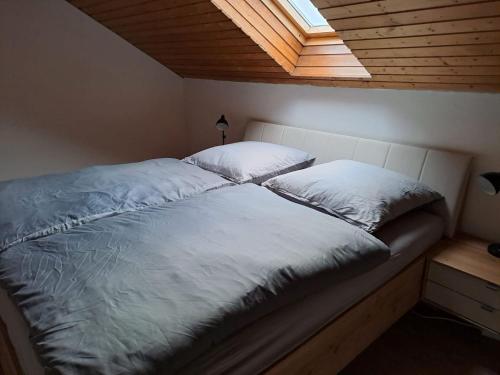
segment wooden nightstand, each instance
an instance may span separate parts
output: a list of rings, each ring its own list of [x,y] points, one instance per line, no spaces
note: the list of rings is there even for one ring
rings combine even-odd
[[[435,253],[429,259],[424,288],[424,299],[436,305],[477,325],[489,336],[500,337],[500,258],[495,258],[487,252],[487,243],[461,234],[454,240],[443,240],[438,246]]]

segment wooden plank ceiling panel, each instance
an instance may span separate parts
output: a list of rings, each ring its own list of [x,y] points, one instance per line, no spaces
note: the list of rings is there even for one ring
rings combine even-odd
[[[72,4],[158,61],[183,77],[238,81],[303,84],[346,87],[480,91],[500,91],[500,0],[312,0],[341,38],[310,41],[304,35],[294,30],[289,19],[274,13],[275,0],[67,0]],[[324,75],[342,73],[355,75],[364,66],[372,78],[329,78]]]

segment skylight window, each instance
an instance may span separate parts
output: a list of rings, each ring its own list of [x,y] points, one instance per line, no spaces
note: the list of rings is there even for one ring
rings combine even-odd
[[[286,0],[303,18],[307,22],[310,27],[328,26],[328,23],[324,17],[320,13],[316,7],[312,4],[310,0]]]
[[[326,36],[331,35],[335,32],[330,26],[327,21],[311,1],[312,0],[274,0],[288,16],[302,31],[307,36]]]
[[[211,0],[221,11],[229,17],[285,71],[292,77],[307,78],[371,78],[370,74],[334,30],[321,15],[321,12],[312,4],[330,2],[334,0],[243,0],[239,1],[221,0]],[[268,77],[268,73],[272,71],[266,65],[265,70],[255,69],[245,69],[235,66],[243,76],[252,73],[252,78],[261,79]],[[236,72],[236,69],[230,71]]]

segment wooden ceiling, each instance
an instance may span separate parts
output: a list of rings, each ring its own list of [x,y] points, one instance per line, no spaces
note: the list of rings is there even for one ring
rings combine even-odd
[[[373,77],[368,79],[303,77],[283,68],[266,50],[265,41],[245,32],[210,0],[67,0],[72,4],[178,74],[183,77],[257,82],[310,84],[326,86],[489,91],[500,92],[500,1],[460,0],[312,0],[346,44],[305,45],[295,65],[306,73],[311,66],[329,68],[343,63],[352,52]],[[235,9],[273,0],[223,0]],[[294,40],[283,38],[281,52],[293,48]],[[252,23],[256,28],[269,17],[259,11],[260,18]]]

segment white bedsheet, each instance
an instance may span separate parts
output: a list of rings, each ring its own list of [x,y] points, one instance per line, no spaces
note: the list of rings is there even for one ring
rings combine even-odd
[[[264,370],[278,359],[305,341],[337,316],[388,280],[442,237],[444,224],[441,218],[425,212],[415,212],[406,215],[383,228],[378,235],[391,249],[391,258],[382,265],[367,273],[357,277],[323,289],[299,302],[275,312],[252,324],[213,349],[191,364],[184,372],[210,374],[229,372],[241,374],[254,374]],[[7,325],[10,337],[25,375],[40,375],[45,373],[29,341],[29,332],[21,315],[4,290],[0,288],[0,316]]]

